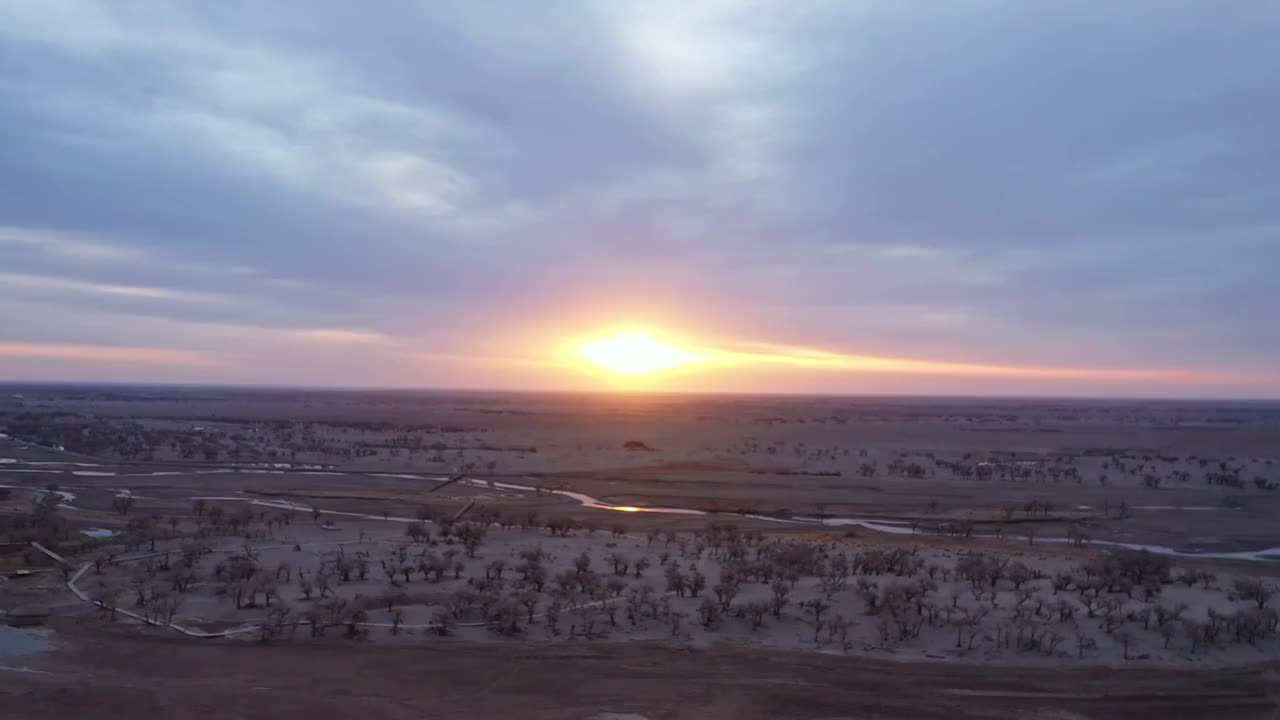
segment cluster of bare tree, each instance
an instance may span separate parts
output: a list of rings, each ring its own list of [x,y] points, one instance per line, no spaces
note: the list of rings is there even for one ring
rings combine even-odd
[[[93,456],[149,461],[171,459],[211,462],[297,462],[301,456],[320,461],[369,457],[385,453],[390,456],[429,454],[428,461],[447,462],[445,451],[454,451],[455,457],[463,457],[466,451],[536,452],[536,448],[483,445],[476,437],[465,443],[458,436],[483,433],[483,428],[378,422],[282,421],[263,422],[252,418],[221,417],[208,419],[198,426],[192,426],[55,412],[22,412],[8,421],[7,432],[39,446],[62,448]],[[481,463],[474,461],[468,464],[473,470]],[[489,461],[490,472],[497,462]]]
[[[10,514],[0,514],[0,535],[15,543],[37,541],[55,548],[71,539],[71,531],[69,523],[59,512],[59,506],[62,501],[58,484],[50,484],[45,490],[32,492],[30,512],[17,512]]]
[[[462,625],[482,625],[503,636],[517,636],[538,625],[550,636],[598,638],[624,627],[635,630],[655,623],[680,636],[690,614],[705,631],[714,632],[735,621],[754,631],[769,623],[804,623],[813,643],[851,650],[858,635],[852,605],[872,621],[871,647],[889,648],[916,640],[928,629],[953,631],[957,652],[986,648],[1055,655],[1070,650],[1083,657],[1105,636],[1122,646],[1126,657],[1155,638],[1167,648],[1183,639],[1193,653],[1230,642],[1255,644],[1276,636],[1275,586],[1263,580],[1235,578],[1226,596],[1237,608],[1194,617],[1186,604],[1161,600],[1171,583],[1207,591],[1218,581],[1214,574],[1195,569],[1172,573],[1168,558],[1147,553],[1100,555],[1048,576],[1039,566],[1007,555],[963,552],[952,561],[911,547],[869,546],[779,538],[717,521],[692,534],[652,531],[630,552],[611,541],[599,557],[586,550],[560,560],[539,545],[520,550],[515,559],[483,553],[494,527],[524,527],[559,539],[596,532],[592,525],[560,519],[541,521],[532,513],[516,519],[481,510],[469,521],[435,520],[430,507],[419,510],[420,522],[407,525],[404,539],[383,552],[335,550],[321,554],[315,567],[297,567],[285,560],[266,568],[250,541],[289,524],[288,514],[222,511],[219,505],[197,505],[194,531],[157,517],[131,517],[121,542],[127,549],[161,548],[133,565],[126,583],[100,583],[94,593],[109,617],[127,592],[135,607],[159,624],[170,623],[190,590],[203,587],[240,609],[262,610],[259,631],[264,642],[308,625],[314,637],[338,626],[353,640],[368,635],[370,611],[386,609],[391,633],[400,633],[407,607],[435,607],[430,630],[444,636]],[[212,539],[233,534],[246,538],[243,548],[200,570]],[[344,585],[386,580],[386,591],[351,595]],[[114,548],[94,558],[100,575],[119,559]],[[627,536],[624,526],[612,531],[615,542]],[[443,583],[461,583],[441,591],[430,588]]]
[[[104,577],[109,569],[121,561],[118,546],[108,546],[99,551],[91,560],[97,579],[91,596],[107,619],[116,619],[121,597],[127,594],[133,598],[132,604],[147,622],[160,625],[171,624],[183,604],[183,598],[201,579],[199,568],[200,560],[211,551],[209,545],[200,539],[181,543],[177,550],[167,549],[158,551],[152,546],[152,554],[138,558],[129,566],[131,571],[123,580]],[[233,572],[245,575],[238,557],[227,561],[234,564],[229,572],[226,564],[220,563],[216,571],[220,576],[226,576]],[[237,607],[241,604],[238,596]]]

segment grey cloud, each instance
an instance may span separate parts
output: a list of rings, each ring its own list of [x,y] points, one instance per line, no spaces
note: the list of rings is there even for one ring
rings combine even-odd
[[[1280,71],[1280,10],[1268,2],[1241,2],[1211,14],[1198,2],[1052,5],[991,1],[928,6],[897,2],[768,4],[554,3],[388,3],[374,9],[343,3],[0,3],[0,167],[0,226],[97,240],[130,255],[127,261],[0,240],[2,271],[99,284],[181,288],[193,293],[230,294],[262,309],[130,305],[119,309],[210,322],[358,328],[456,339],[510,313],[573,314],[571,305],[649,302],[713,327],[812,346],[994,360],[1255,365],[1280,355],[1280,337],[1257,327],[1280,311],[1272,270],[1279,265],[1280,99],[1269,86]]]

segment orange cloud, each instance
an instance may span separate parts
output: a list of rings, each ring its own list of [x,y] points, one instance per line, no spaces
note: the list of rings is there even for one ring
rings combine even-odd
[[[1183,380],[1188,381],[1212,379],[1217,375],[1191,370],[1152,368],[1088,368],[1014,365],[941,361],[839,353],[803,348],[767,346],[764,350],[756,352],[721,350],[710,351],[705,355],[711,363],[726,366],[755,366],[780,365],[839,371],[960,376],[994,376],[1053,379],[1155,381]]]
[[[59,360],[77,362],[99,362],[144,365],[169,366],[210,366],[218,364],[214,359],[203,353],[167,348],[143,347],[127,347],[61,343],[0,342],[0,358],[18,358]]]
[[[1142,383],[1171,382],[1240,381],[1241,377],[1229,374],[1174,368],[1079,367],[950,361],[835,352],[804,347],[759,343],[704,345],[688,343],[638,330],[632,330],[569,342],[559,352],[571,366],[592,371],[604,370],[617,375],[649,375],[658,376],[719,369],[792,369],[806,371],[874,375],[907,375],[941,377],[999,378],[1062,381],[1112,381]]]

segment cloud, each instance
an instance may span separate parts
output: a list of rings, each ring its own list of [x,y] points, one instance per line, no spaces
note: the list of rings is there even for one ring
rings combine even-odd
[[[67,343],[0,342],[0,358],[11,359],[32,359],[147,366],[168,366],[203,367],[219,365],[218,359],[205,354],[171,348],[147,347],[124,347]]]
[[[0,227],[0,245],[32,249],[76,260],[103,261],[118,262],[137,259],[140,255],[136,250],[102,241],[75,233],[37,228],[13,227]]]
[[[1000,365],[906,358],[899,358],[842,353],[806,348],[775,348],[767,352],[746,352],[727,350],[713,350],[704,355],[706,363],[734,367],[781,365],[839,372],[940,376],[986,376],[1021,379],[1039,379],[1059,381],[1088,380],[1121,381],[1137,384],[1178,382],[1197,383],[1227,379],[1244,379],[1212,372],[1163,368],[1132,368]]]
[[[66,278],[0,272],[0,282],[25,292],[66,292],[91,295],[100,295],[135,299],[197,304],[230,305],[238,304],[240,300],[228,296],[169,288],[117,285],[84,281]]]
[[[375,154],[363,161],[361,165],[365,176],[385,200],[399,207],[419,211],[432,215],[445,214],[457,209],[467,190],[468,181],[462,174],[434,160],[399,151],[384,151]]]
[[[0,309],[21,307],[24,317],[0,315],[0,341],[101,342],[167,347],[161,326],[202,352],[221,338],[258,336],[332,358],[332,382],[342,382],[342,364],[441,346],[459,357],[541,356],[524,334],[567,336],[635,315],[710,337],[761,338],[784,347],[851,348],[873,358],[916,358],[987,367],[1159,368],[1170,364],[1250,377],[1280,356],[1280,336],[1263,330],[1280,311],[1272,269],[1280,265],[1280,169],[1280,102],[1266,80],[1280,72],[1280,11],[1266,0],[1246,0],[1209,16],[1195,3],[1169,2],[1156,16],[1137,6],[976,1],[941,10],[885,0],[851,3],[556,3],[531,16],[507,6],[462,2],[390,4],[375,11],[339,4],[273,3],[247,14],[235,3],[0,2],[0,65],[20,70],[0,75],[0,273]],[[435,383],[484,378],[440,359]],[[548,378],[531,365],[502,379],[546,387]],[[380,364],[387,383],[421,378],[411,367]],[[105,328],[87,327],[77,316],[111,316]],[[501,346],[519,335],[519,353]]]
[[[382,333],[369,331],[336,329],[306,329],[288,331],[288,335],[309,342],[333,345],[371,345],[375,346],[396,344],[392,338]]]

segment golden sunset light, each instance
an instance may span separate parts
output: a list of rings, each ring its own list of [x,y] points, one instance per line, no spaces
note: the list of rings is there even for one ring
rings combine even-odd
[[[838,352],[811,348],[757,343],[697,344],[677,340],[661,333],[635,329],[603,333],[568,344],[572,366],[617,376],[630,384],[644,380],[647,387],[660,382],[665,373],[675,370],[713,372],[747,369],[788,368],[821,372],[872,375],[919,375],[963,377],[987,377],[1145,381],[1207,380],[1206,374],[1166,368],[1073,367],[996,364]]]
[[[622,375],[644,375],[668,370],[700,361],[701,357],[696,353],[680,348],[643,331],[631,330],[585,341],[576,348],[576,356],[590,366]]]

